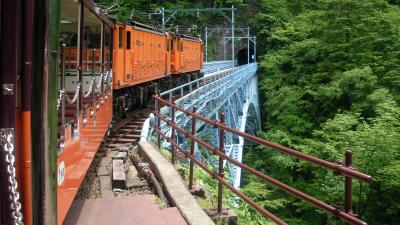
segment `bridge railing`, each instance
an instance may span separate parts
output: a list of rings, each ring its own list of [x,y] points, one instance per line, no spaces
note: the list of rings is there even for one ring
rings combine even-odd
[[[206,74],[218,71],[222,69],[225,69],[232,68],[232,61],[214,61],[210,62],[205,62],[204,65],[203,69],[200,71]]]
[[[262,214],[278,224],[286,224],[285,222],[255,202],[224,179],[224,159],[263,180],[265,182],[280,189],[297,198],[303,200],[343,221],[347,224],[365,225],[368,224],[355,216],[352,212],[352,178],[365,182],[372,182],[372,177],[356,170],[352,165],[352,155],[351,151],[346,151],[344,163],[330,162],[272,142],[251,135],[226,126],[224,123],[225,117],[223,113],[220,114],[220,122],[208,119],[196,113],[196,109],[190,110],[179,107],[172,101],[165,100],[159,96],[154,96],[156,103],[156,111],[153,113],[158,117],[156,127],[158,147],[161,148],[161,136],[172,144],[172,163],[175,163],[175,149],[184,154],[190,160],[189,183],[189,189],[192,189],[193,179],[193,165],[196,164],[211,176],[218,181],[218,202],[217,209],[218,213],[222,213],[222,185],[234,192],[237,196],[257,210]],[[316,165],[333,171],[335,175],[345,176],[344,187],[344,209],[338,208],[328,204],[299,190],[285,184],[225,154],[224,145],[225,132],[230,132],[251,141]],[[219,148],[214,147],[200,138],[196,137],[195,132],[196,120],[202,121],[219,129]],[[194,149],[195,143],[199,144],[207,150],[219,157],[219,165],[218,172],[212,171],[204,164],[195,158],[194,153]],[[181,127],[175,124],[175,115],[177,110],[192,118],[192,130],[188,131]],[[175,135],[177,131],[191,140],[190,151],[185,150],[176,142]],[[167,118],[160,113],[161,104],[171,108],[173,117]],[[172,132],[170,136],[162,132],[160,125],[161,120],[171,126]]]

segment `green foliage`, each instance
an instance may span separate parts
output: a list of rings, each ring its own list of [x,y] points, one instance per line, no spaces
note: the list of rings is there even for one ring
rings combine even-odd
[[[264,100],[262,109],[266,115],[263,132],[258,135],[262,137],[330,161],[342,161],[345,149],[352,149],[356,168],[373,176],[375,181],[372,185],[362,184],[354,181],[353,189],[354,211],[371,224],[398,224],[400,220],[399,166],[400,154],[400,77],[398,73],[400,69],[400,11],[398,7],[389,5],[386,0],[321,0],[287,1],[283,0],[267,1],[260,0],[261,9],[253,21],[259,26],[257,30],[264,41],[263,46],[269,50],[261,59],[260,93]],[[244,161],[273,177],[313,195],[331,204],[343,204],[343,179],[332,175],[327,171],[264,147],[249,149]],[[246,178],[246,184],[243,189],[255,197],[262,198],[263,205],[292,224],[336,224],[326,214],[271,187],[267,186],[260,188],[260,181],[253,178]],[[269,26],[263,26],[260,21],[266,22]],[[398,4],[396,0],[388,3]]]

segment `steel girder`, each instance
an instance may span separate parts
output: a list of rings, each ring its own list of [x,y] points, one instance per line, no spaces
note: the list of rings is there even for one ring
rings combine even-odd
[[[217,79],[210,82],[203,82],[202,86],[184,96],[177,99],[175,103],[180,107],[191,110],[195,107],[197,113],[207,118],[215,120],[219,120],[219,112],[225,112],[225,123],[229,126],[237,129],[241,131],[255,134],[260,128],[260,118],[258,92],[257,66],[256,62],[238,67],[231,71],[228,75],[220,76]],[[242,137],[225,132],[225,152],[230,156],[240,161],[242,160],[244,141]],[[206,140],[215,147],[219,147],[219,130],[198,120],[196,122],[196,135]],[[230,181],[237,189],[240,185],[241,169],[229,163],[225,163],[225,167],[230,171]],[[190,131],[192,118],[181,112],[175,112],[175,121],[178,126]],[[161,130],[167,134],[171,135],[171,128],[166,123],[161,122]],[[177,134],[176,136],[179,143],[188,150],[186,138]],[[225,66],[226,62],[217,62],[214,64],[211,62],[213,69],[213,73],[218,73],[217,65]],[[170,118],[170,111],[166,107],[161,109],[163,115]]]

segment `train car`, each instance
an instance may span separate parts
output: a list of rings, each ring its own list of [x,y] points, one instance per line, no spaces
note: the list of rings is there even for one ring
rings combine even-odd
[[[171,74],[182,74],[192,72],[200,71],[203,65],[203,45],[201,40],[185,35],[177,35],[172,38],[172,41],[171,66]]]
[[[25,215],[17,218],[29,225],[34,221],[38,224],[62,224],[97,150],[111,124],[113,107],[112,72],[112,36],[114,25],[91,1],[77,1],[73,0],[49,1],[45,7],[37,2],[31,0],[1,1],[1,74],[0,85],[8,87],[9,93],[0,97],[1,108],[8,111],[1,113],[1,121],[8,121],[8,125],[0,121],[1,128],[7,127],[7,133],[2,129],[2,136],[6,137],[10,135],[8,146],[16,151],[12,153],[18,159],[15,164],[8,164],[4,159],[3,151],[1,151],[0,170],[1,186],[6,187],[10,184],[6,181],[12,178],[20,189],[13,190],[13,194],[21,191],[20,199],[13,195],[12,201],[20,202],[22,206],[17,214],[10,206],[8,190],[0,192],[0,225],[15,224],[14,215]],[[16,172],[15,176],[3,173],[12,165]]]
[[[58,173],[57,186],[57,223],[61,225],[70,207],[92,161],[111,123],[113,106],[113,95],[111,83],[112,63],[111,64],[112,35],[114,24],[89,1],[80,2],[67,0],[62,0],[61,5],[60,40],[59,71],[58,93],[65,93],[65,97],[59,97],[57,104],[58,114],[58,135],[57,168]]]
[[[12,193],[21,192],[21,200],[12,197],[11,201],[21,201],[22,207],[19,213],[15,214],[15,209],[10,208],[10,192],[0,192],[0,224],[14,224],[13,215],[24,215],[23,221],[27,224],[62,224],[91,163],[110,126],[116,107],[113,101],[129,93],[136,99],[141,99],[146,103],[146,97],[151,93],[150,89],[162,88],[163,84],[171,80],[172,75],[195,73],[201,69],[202,41],[188,37],[179,37],[139,23],[125,24],[111,20],[89,0],[80,0],[44,1],[47,5],[31,0],[1,1],[0,14],[1,59],[0,63],[2,95],[0,101],[2,111],[0,123],[2,143],[15,150],[16,163],[11,165],[5,160],[7,152],[0,150],[0,181],[2,187],[14,188]],[[9,166],[15,167],[16,174],[7,173]],[[10,179],[18,184],[19,190],[9,184]]]
[[[146,106],[150,99],[157,89],[165,90],[175,85],[179,85],[192,79],[186,79],[186,76],[177,76],[171,77],[170,75],[186,74],[190,76],[199,72],[202,67],[203,62],[202,57],[202,41],[193,37],[171,34],[173,33],[161,32],[153,27],[136,22],[132,22],[128,24],[121,23],[116,21],[114,26],[113,59],[113,84],[115,104],[115,114],[122,115],[127,111]]]
[[[160,32],[149,26],[135,22],[131,24],[124,24],[117,22],[114,27],[114,49],[113,86],[114,90],[118,90],[128,86],[132,86],[163,78],[169,74],[168,57],[169,59],[169,51],[167,47],[167,43],[168,37],[166,33]]]

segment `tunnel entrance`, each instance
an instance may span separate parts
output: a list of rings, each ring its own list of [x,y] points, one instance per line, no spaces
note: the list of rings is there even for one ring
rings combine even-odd
[[[240,66],[246,64],[247,64],[247,56],[248,52],[247,48],[243,48],[239,50],[238,55],[237,63],[239,67]],[[250,48],[250,54],[249,61],[250,63],[254,62],[254,52],[253,48]]]

